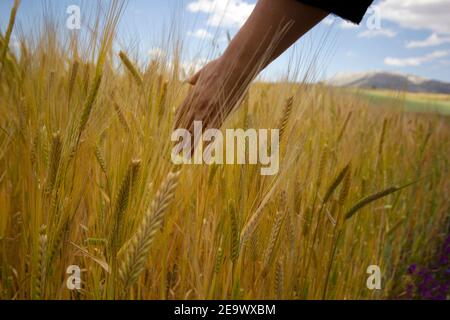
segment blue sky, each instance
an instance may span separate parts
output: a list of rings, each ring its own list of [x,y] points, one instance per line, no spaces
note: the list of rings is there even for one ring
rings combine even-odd
[[[360,26],[354,26],[338,18],[329,17],[297,43],[296,48],[288,51],[268,68],[264,74],[267,78],[275,79],[285,74],[291,57],[302,55],[307,59],[291,60],[292,64],[302,64],[299,68],[303,70],[308,66],[314,50],[319,47],[319,60],[316,64],[316,78],[328,78],[338,73],[383,70],[413,74],[424,77],[450,82],[450,20],[448,16],[450,9],[450,0],[377,0]],[[117,48],[138,51],[140,62],[145,63],[149,57],[167,47],[164,42],[171,30],[183,39],[184,47],[183,61],[188,65],[199,65],[219,54],[227,46],[226,33],[234,34],[250,13],[257,0],[129,0],[119,27]],[[22,29],[25,34],[36,29],[43,12],[42,0],[23,0],[18,15],[18,30]],[[83,23],[83,19],[87,20],[92,10],[93,1],[81,0],[46,0],[63,26],[67,17],[66,8],[70,5],[80,5],[82,28],[77,32],[87,32],[87,26]],[[0,5],[0,28],[4,32],[13,0],[1,0]],[[107,4],[109,0],[99,0]]]

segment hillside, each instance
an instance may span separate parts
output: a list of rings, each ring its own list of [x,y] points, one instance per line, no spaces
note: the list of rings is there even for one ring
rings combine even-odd
[[[350,87],[374,89],[381,89],[398,90],[412,92],[439,93],[450,94],[450,83],[447,83],[435,80],[428,79],[412,75],[388,72],[365,72],[363,73],[354,73],[338,74],[327,82],[328,85],[343,87]]]

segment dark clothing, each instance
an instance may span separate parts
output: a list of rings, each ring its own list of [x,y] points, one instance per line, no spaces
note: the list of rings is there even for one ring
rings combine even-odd
[[[352,22],[359,24],[362,20],[364,15],[369,7],[373,2],[373,0],[310,0],[297,0],[311,6],[319,8],[327,12],[332,13]]]

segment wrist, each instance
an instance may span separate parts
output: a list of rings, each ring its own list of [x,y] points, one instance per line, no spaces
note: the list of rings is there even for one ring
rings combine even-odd
[[[238,47],[231,44],[230,45],[223,54],[220,58],[222,62],[225,72],[231,73],[232,78],[247,78],[252,77],[252,73],[259,73],[260,70],[256,70],[258,61],[252,55],[249,50],[244,47]]]

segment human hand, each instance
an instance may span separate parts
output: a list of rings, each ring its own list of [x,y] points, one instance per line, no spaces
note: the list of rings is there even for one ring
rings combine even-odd
[[[176,115],[175,128],[182,128],[186,129],[192,133],[194,121],[201,121],[203,130],[211,128],[219,129],[236,104],[240,99],[245,91],[246,86],[246,82],[250,82],[246,74],[245,67],[240,67],[237,59],[231,59],[226,56],[222,56],[217,59],[210,62],[192,77],[187,82],[193,86],[185,99],[178,109]]]

